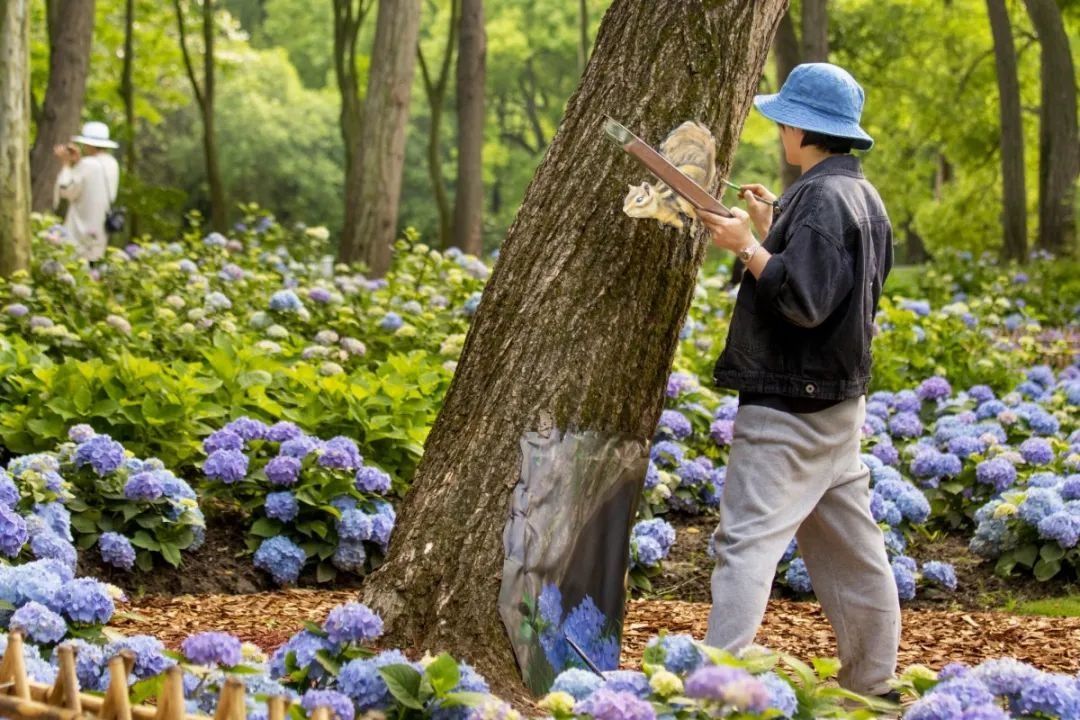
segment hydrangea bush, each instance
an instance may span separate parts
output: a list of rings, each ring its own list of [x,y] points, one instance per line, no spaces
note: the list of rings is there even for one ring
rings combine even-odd
[[[256,566],[270,574],[279,585],[295,584],[304,568],[314,564],[318,581],[331,581],[339,570],[361,576],[379,564],[388,546],[396,515],[387,497],[393,484],[388,473],[365,463],[354,441],[341,435],[325,441],[306,434],[295,424],[285,421],[271,425],[243,416],[207,437],[202,446],[207,456],[203,466],[210,495],[239,503],[250,515],[249,544]]]

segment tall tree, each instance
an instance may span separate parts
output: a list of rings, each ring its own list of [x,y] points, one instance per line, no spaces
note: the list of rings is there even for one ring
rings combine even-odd
[[[427,153],[428,169],[439,218],[439,247],[447,247],[452,241],[452,213],[442,172],[441,127],[447,87],[450,75],[450,69],[457,46],[456,40],[458,29],[461,0],[451,0],[446,43],[439,66],[437,76],[433,76],[425,59],[422,47],[417,44],[417,55],[421,71],[424,88],[429,104],[429,119]]]
[[[62,165],[54,152],[55,145],[69,142],[79,127],[85,94],[94,26],[94,0],[47,0],[47,24],[49,44],[49,75],[41,111],[37,118],[37,133],[31,154],[30,163],[32,183],[32,209],[41,213],[52,208],[55,181]]]
[[[342,232],[343,244],[356,242],[357,225],[361,204],[361,140],[363,125],[363,109],[357,63],[357,43],[359,32],[369,11],[374,4],[374,0],[333,0],[334,16],[334,70],[341,100],[340,126],[345,152],[344,222]]]
[[[1001,126],[1000,144],[1004,207],[1003,218],[1004,232],[1003,257],[1023,261],[1027,253],[1027,216],[1024,168],[1024,144],[1016,54],[1008,12],[1004,0],[987,0],[987,7],[994,43],[994,50],[999,96],[999,110]]]
[[[0,276],[7,277],[16,271],[29,268],[30,256],[30,189],[29,150],[30,120],[29,57],[30,15],[29,0],[0,0],[0,178],[4,178],[0,185]]]
[[[802,0],[801,7],[801,62],[828,62],[828,0]]]
[[[197,77],[187,40],[186,27],[182,0],[173,0],[179,35],[179,42],[185,67],[201,116],[203,128],[203,150],[210,196],[211,212],[211,225],[215,230],[224,231],[227,225],[227,206],[219,164],[214,115],[215,99],[215,74],[214,41],[216,33],[213,0],[201,0],[201,9],[203,48],[203,79],[201,85]]]
[[[375,276],[382,276],[389,268],[391,247],[396,233],[404,155],[405,133],[408,119],[411,83],[414,72],[420,16],[420,0],[380,0],[368,84],[364,105],[364,121],[361,141],[359,206],[360,210],[355,233],[349,237],[343,237],[338,258],[344,262],[363,260]]]
[[[457,121],[458,131],[457,177],[455,199],[453,244],[468,253],[479,255],[483,248],[482,226],[483,218],[483,151],[485,122],[486,32],[485,34],[483,0],[462,0],[460,19],[458,60],[456,74]]]
[[[790,9],[782,19],[776,33],[773,43],[774,60],[777,88],[782,86],[792,69],[801,62],[800,43]],[[800,176],[800,168],[787,162],[782,144],[779,151],[781,190],[793,183]]]
[[[1061,12],[1055,0],[1024,0],[1041,45],[1041,82],[1039,177],[1039,220],[1038,243],[1040,248],[1057,253],[1076,253],[1076,234],[1075,203],[1077,178],[1080,173],[1080,138],[1078,134],[1076,74],[1068,37],[1063,22]]]
[[[442,647],[479,666],[495,684],[510,682],[515,664],[496,607],[504,554],[502,539],[510,496],[521,469],[520,439],[549,416],[557,427],[650,438],[661,410],[665,385],[706,245],[705,239],[627,218],[620,210],[625,184],[642,178],[641,168],[603,138],[602,121],[606,112],[655,142],[689,116],[705,123],[716,133],[719,176],[726,176],[785,0],[761,0],[752,3],[717,0],[615,0],[604,16],[586,72],[502,246],[500,258],[472,324],[454,380],[427,442],[424,457],[402,511],[386,563],[365,584],[365,598],[387,621],[392,645]],[[677,42],[657,27],[677,28]],[[717,52],[717,48],[738,48],[740,52]]]
[[[579,76],[583,74],[587,63],[589,50],[588,13],[587,0],[579,0],[578,17],[578,64]]]

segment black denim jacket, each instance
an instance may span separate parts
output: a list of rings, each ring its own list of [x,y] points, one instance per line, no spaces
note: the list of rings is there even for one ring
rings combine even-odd
[[[713,369],[717,385],[751,393],[767,393],[793,397],[841,400],[865,394],[870,380],[873,325],[882,288],[893,262],[892,228],[880,196],[863,175],[858,157],[837,154],[820,161],[790,186],[780,199],[779,212],[762,246],[773,254],[758,279],[746,272],[736,299],[725,348]]]

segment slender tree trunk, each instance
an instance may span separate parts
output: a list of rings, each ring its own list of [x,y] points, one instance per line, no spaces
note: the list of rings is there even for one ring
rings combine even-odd
[[[361,139],[363,123],[363,111],[357,67],[356,46],[359,31],[373,3],[367,0],[333,0],[334,12],[334,66],[341,102],[339,122],[345,154],[344,218],[341,244],[356,244],[357,220],[359,216],[361,183],[360,169]]]
[[[417,47],[417,55],[421,70],[423,82],[430,109],[427,152],[428,169],[439,218],[439,246],[444,248],[450,245],[452,238],[452,211],[446,188],[442,169],[441,130],[442,118],[451,66],[456,48],[456,40],[458,27],[460,0],[451,0],[450,21],[446,45],[437,77],[433,79],[419,43]]]
[[[356,231],[352,238],[344,238],[338,254],[342,262],[365,261],[373,275],[381,276],[389,269],[392,244],[396,234],[411,86],[415,65],[420,16],[420,0],[383,0],[379,3],[371,65],[364,105],[364,121],[361,143],[359,209]]]
[[[801,62],[827,62],[829,49],[828,40],[828,0],[803,0],[801,8]]]
[[[999,104],[1001,131],[1000,141],[1003,189],[1003,210],[1004,240],[1002,255],[1007,259],[1023,261],[1027,253],[1027,214],[1026,201],[1023,132],[1016,55],[1007,7],[1004,0],[986,0],[993,38],[999,95]]]
[[[579,76],[583,74],[588,60],[589,50],[588,15],[587,0],[579,0],[578,19],[579,38],[578,47],[578,64]]]
[[[929,261],[932,257],[925,245],[923,238],[915,231],[912,220],[908,218],[903,227],[905,241],[904,246],[904,250],[905,256],[903,261],[907,264],[921,264]]]
[[[29,0],[0,0],[0,179],[0,276],[7,277],[16,271],[28,269],[30,258],[30,189],[29,146],[30,122],[29,57],[30,15]]]
[[[125,0],[125,24],[124,57],[121,81],[119,90],[124,106],[125,120],[124,143],[124,162],[125,174],[130,182],[135,178],[137,159],[135,146],[136,126],[133,71],[134,65],[134,38],[135,0]],[[139,216],[130,208],[127,217],[127,231],[130,238],[136,238],[139,233]]]
[[[443,648],[478,666],[498,688],[515,684],[514,661],[496,608],[505,549],[502,540],[510,495],[520,474],[520,438],[550,418],[557,428],[650,438],[661,410],[665,385],[706,245],[704,238],[626,218],[620,211],[623,187],[642,178],[642,169],[603,137],[603,117],[606,112],[655,143],[687,117],[705,122],[717,136],[718,176],[726,176],[785,1],[729,2],[718,0],[615,0],[603,19],[588,67],[504,242],[501,254],[470,330],[453,383],[429,437],[423,459],[401,513],[386,564],[365,582],[365,598],[387,621],[390,646]]]
[[[85,94],[94,23],[94,0],[52,0],[47,9],[49,36],[49,75],[30,160],[32,184],[32,209],[40,213],[52,208],[55,181],[62,165],[53,152],[54,145],[67,143],[79,128]]]
[[[216,32],[213,5],[213,0],[202,0],[202,15],[204,47],[204,100],[203,109],[204,145],[211,204],[211,223],[214,229],[223,232],[227,229],[227,218],[228,210],[224,186],[221,177],[217,148],[215,125],[215,93],[216,85],[215,76],[214,39]]]
[[[1076,231],[1075,205],[1077,177],[1080,173],[1080,137],[1078,133],[1076,75],[1068,37],[1065,30],[1060,10],[1054,0],[1024,0],[1041,45],[1040,163],[1039,168],[1039,221],[1038,242],[1039,248],[1058,254],[1072,254],[1076,252]]]
[[[789,10],[784,16],[777,30],[773,45],[777,86],[778,90],[782,86],[791,70],[801,62],[800,51],[800,45],[793,19]],[[800,167],[787,163],[782,144],[781,143],[779,160],[780,166],[781,191],[791,185],[801,174]]]
[[[479,255],[483,248],[482,226],[483,214],[483,151],[485,120],[485,68],[486,36],[484,22],[483,0],[462,0],[457,71],[458,157],[453,244],[468,253]]]

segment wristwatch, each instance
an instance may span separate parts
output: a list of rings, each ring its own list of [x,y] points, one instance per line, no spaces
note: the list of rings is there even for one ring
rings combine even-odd
[[[754,241],[752,244],[741,250],[736,253],[738,258],[744,265],[748,264],[761,246],[760,242]]]

